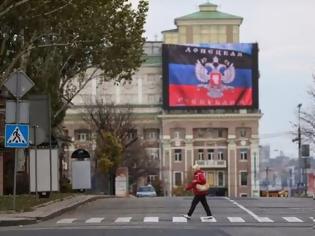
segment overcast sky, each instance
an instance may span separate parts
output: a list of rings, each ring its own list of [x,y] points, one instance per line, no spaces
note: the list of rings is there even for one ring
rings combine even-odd
[[[315,0],[211,0],[210,2],[219,5],[218,10],[227,13],[243,17],[243,22],[240,29],[240,43],[258,42],[260,50],[259,55],[259,68],[260,72],[259,91],[260,108],[263,114],[260,124],[261,144],[271,144],[271,156],[276,156],[279,152],[274,150],[280,150],[292,157],[297,156],[297,144],[292,143],[292,136],[284,135],[274,138],[265,138],[270,134],[277,134],[292,131],[293,127],[290,122],[297,122],[297,104],[302,103],[302,111],[310,107],[310,100],[306,92],[312,85],[312,75],[315,71]],[[207,0],[149,0],[149,11],[145,27],[147,40],[162,40],[161,31],[176,28],[174,24],[174,18],[189,14],[199,10],[198,5],[208,2]]]

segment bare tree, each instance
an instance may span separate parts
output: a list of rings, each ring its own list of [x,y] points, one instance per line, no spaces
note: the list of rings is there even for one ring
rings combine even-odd
[[[140,139],[138,138],[134,122],[135,118],[132,112],[132,108],[128,105],[124,106],[119,106],[112,104],[105,104],[101,101],[98,100],[94,105],[85,105],[86,112],[83,118],[92,128],[97,133],[97,145],[95,154],[96,154],[98,169],[104,173],[108,174],[113,188],[115,171],[118,166],[122,165],[128,167],[131,180],[131,184],[136,183],[139,177],[145,177],[150,174],[158,175],[158,160],[154,160],[149,157]]]
[[[308,142],[315,143],[315,106],[312,106],[309,111],[301,111],[301,117],[300,115],[301,121],[301,134],[304,136],[302,137],[308,141]],[[315,104],[315,75],[313,75],[313,87],[308,91],[312,104]]]
[[[83,116],[83,119],[89,124],[90,124],[97,134],[98,136],[105,132],[112,134],[119,141],[122,146],[123,150],[124,150],[133,142],[138,138],[136,137],[130,139],[129,135],[135,128],[134,123],[134,119],[131,106],[129,105],[122,107],[112,104],[106,104],[99,100],[98,100],[92,105],[85,104],[85,108],[86,112]]]
[[[138,138],[137,140],[127,147],[124,153],[123,161],[123,165],[128,167],[129,171],[130,180],[131,184],[136,184],[138,179],[141,177],[146,177],[149,175],[158,175],[159,160],[154,159],[148,155],[148,153],[145,148],[145,147]]]
[[[123,154],[126,148],[138,138],[134,137],[133,139],[128,138],[130,131],[134,129],[132,112],[131,111],[131,106],[119,107],[112,104],[105,104],[101,101],[96,101],[94,105],[88,104],[85,107],[86,112],[83,116],[83,119],[90,125],[97,136],[95,155],[97,159],[97,168],[100,174],[107,176],[106,178],[108,181],[109,191],[110,195],[115,193],[115,173],[117,168],[122,164]]]

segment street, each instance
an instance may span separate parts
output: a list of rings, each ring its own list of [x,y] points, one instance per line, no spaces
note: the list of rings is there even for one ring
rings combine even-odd
[[[187,220],[180,215],[186,213],[190,205],[191,197],[180,197],[174,198],[168,197],[166,198],[119,198],[101,199],[84,205],[50,220],[33,225],[14,227],[6,227],[0,228],[0,234],[5,235],[16,236],[21,235],[25,236],[32,235],[67,235],[129,235],[133,234],[138,235],[195,235],[199,233],[211,233],[211,235],[301,235],[314,235],[315,231],[314,225],[315,209],[315,203],[313,199],[299,198],[243,198],[233,199],[221,197],[209,197],[208,201],[214,216],[215,220],[211,222],[206,222],[200,217],[205,216],[204,211],[200,205],[198,205],[193,215],[192,220]]]

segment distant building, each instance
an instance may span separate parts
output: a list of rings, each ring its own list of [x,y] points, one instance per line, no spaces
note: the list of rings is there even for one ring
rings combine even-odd
[[[120,106],[131,104],[136,117],[137,134],[146,145],[148,152],[152,152],[159,161],[159,171],[155,177],[160,179],[163,184],[165,195],[171,195],[174,189],[185,184],[193,164],[198,163],[205,172],[213,194],[235,197],[259,196],[259,168],[260,158],[258,125],[262,113],[257,109],[242,109],[238,108],[232,109],[191,109],[171,111],[163,108],[163,95],[162,60],[161,50],[162,44],[197,44],[220,43],[239,43],[239,29],[243,18],[218,11],[216,5],[209,3],[198,6],[200,11],[175,19],[176,29],[163,31],[163,42],[146,42],[144,49],[147,55],[146,60],[133,78],[132,82],[125,85],[115,86],[111,81],[99,85],[94,79],[73,102],[75,106],[68,110],[64,123],[64,127],[74,142],[67,149],[65,161],[69,165],[69,157],[76,148],[85,148],[92,152],[95,148],[95,141],[93,137],[93,132],[81,118],[82,108],[84,97],[95,99],[101,99],[106,103],[113,102]]]
[[[261,164],[268,163],[269,163],[270,157],[270,145],[261,145],[260,148],[259,152],[260,154],[260,162]]]

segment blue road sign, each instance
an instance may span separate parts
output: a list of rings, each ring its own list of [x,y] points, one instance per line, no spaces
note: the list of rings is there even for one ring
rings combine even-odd
[[[29,147],[29,125],[23,124],[6,124],[5,127],[5,147],[10,148],[25,148]]]

